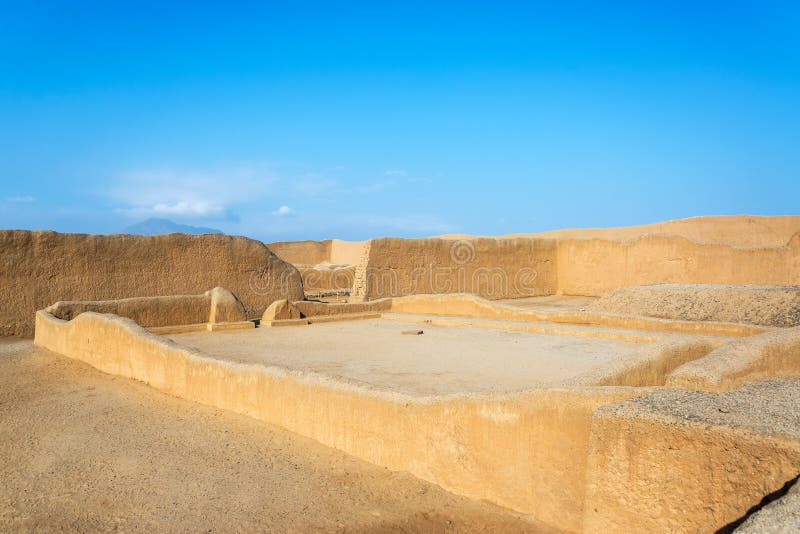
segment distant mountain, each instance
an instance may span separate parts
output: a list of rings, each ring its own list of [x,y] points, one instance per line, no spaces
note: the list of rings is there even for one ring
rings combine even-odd
[[[152,235],[173,233],[196,234],[219,234],[224,233],[217,229],[180,224],[167,219],[155,218],[149,218],[149,219],[127,227],[123,231],[123,233],[146,235]]]

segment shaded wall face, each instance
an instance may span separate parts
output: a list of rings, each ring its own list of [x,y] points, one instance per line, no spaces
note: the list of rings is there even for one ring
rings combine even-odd
[[[435,293],[473,293],[489,299],[497,299],[549,295],[557,292],[556,265],[557,257],[556,242],[551,240],[517,239],[481,239],[463,240],[382,238],[373,240],[367,249],[368,260],[357,267],[355,275],[358,287],[354,290],[355,295],[371,299],[383,297]]]
[[[182,234],[151,236],[63,234],[54,232],[0,231],[0,312],[0,335],[32,335],[35,311],[61,300],[105,300],[136,297],[202,293],[212,287],[221,286],[227,288],[243,302],[248,318],[258,318],[272,301],[285,298],[296,300],[303,298],[302,283],[297,269],[279,259],[262,243],[241,237],[218,235],[191,236]]]
[[[307,295],[349,294],[353,285],[355,268],[351,266],[337,269],[318,269],[303,267],[299,267],[302,277],[304,290]]]
[[[559,239],[558,252],[558,283],[560,291],[569,295],[600,296],[613,289],[625,286],[666,283],[691,284],[787,285],[800,284],[800,236],[796,236],[783,247],[746,248],[720,244],[701,244],[679,236],[658,236],[652,235],[629,241],[615,241],[599,239]]]

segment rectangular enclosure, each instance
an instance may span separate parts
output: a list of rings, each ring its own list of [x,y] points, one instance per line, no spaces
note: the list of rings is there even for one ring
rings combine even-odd
[[[243,363],[276,366],[297,371],[311,371],[363,384],[413,395],[445,395],[449,394],[517,391],[535,387],[558,385],[587,373],[610,369],[617,362],[643,350],[649,344],[584,336],[542,334],[465,326],[441,326],[376,319],[358,321],[316,324],[305,326],[209,333],[193,332],[166,336],[183,345],[195,348],[215,358]],[[407,330],[423,330],[423,335],[401,335]]]

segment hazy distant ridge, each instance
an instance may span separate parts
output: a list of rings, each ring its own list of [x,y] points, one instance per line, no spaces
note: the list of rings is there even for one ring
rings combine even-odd
[[[149,219],[127,227],[123,230],[123,233],[143,235],[153,235],[174,233],[195,234],[219,234],[224,233],[217,229],[180,224],[167,219],[155,218],[149,218]]]

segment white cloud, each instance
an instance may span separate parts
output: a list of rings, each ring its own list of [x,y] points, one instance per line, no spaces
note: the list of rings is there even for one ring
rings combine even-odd
[[[24,196],[20,196],[6,197],[4,202],[15,203],[31,203],[35,201],[34,197],[28,195]]]
[[[281,205],[277,210],[272,211],[273,216],[281,217],[293,215],[297,212],[285,205]]]
[[[395,180],[384,180],[386,181],[377,182],[367,185],[356,188],[356,191],[363,194],[379,192],[395,185]]]
[[[213,165],[203,170],[160,168],[138,170],[117,174],[109,185],[98,193],[112,201],[113,212],[130,218],[167,217],[200,223],[239,220],[238,213],[262,204],[266,197],[279,198],[287,202],[311,197],[328,198],[342,193],[336,180],[321,172],[313,172],[294,164],[245,163],[230,165]],[[294,213],[281,213],[277,216],[291,215]]]
[[[144,170],[125,173],[118,176],[113,185],[101,193],[122,206],[113,211],[133,218],[165,216],[179,218],[204,219],[235,218],[230,210],[237,205],[248,203],[266,194],[277,180],[270,170],[261,166],[240,165],[232,167],[212,169],[206,172],[182,171],[167,169]]]
[[[179,201],[172,203],[158,203],[151,206],[140,206],[115,210],[118,213],[134,217],[148,217],[161,216],[184,217],[196,217],[203,218],[224,216],[226,211],[222,205],[199,201],[200,202]]]
[[[153,209],[156,213],[170,215],[188,215],[205,216],[221,214],[225,210],[222,206],[206,202],[191,202],[181,201],[173,204],[160,203],[153,206]]]
[[[266,232],[276,235],[340,237],[350,235],[432,235],[453,232],[453,228],[437,215],[399,211],[392,213],[375,206],[366,213],[354,213],[349,209],[342,212],[341,206],[355,195],[374,194],[374,204],[414,179],[405,170],[386,170],[371,181],[358,184],[355,178],[346,179],[329,170],[317,172],[297,164],[285,163],[256,163],[213,165],[204,170],[153,168],[117,174],[99,194],[105,198],[112,211],[134,221],[153,217],[170,219],[181,223],[215,227],[230,233],[249,235]],[[273,222],[263,226],[264,215]],[[8,210],[11,205],[0,203],[0,208]],[[303,206],[300,214],[296,210],[297,206]]]

